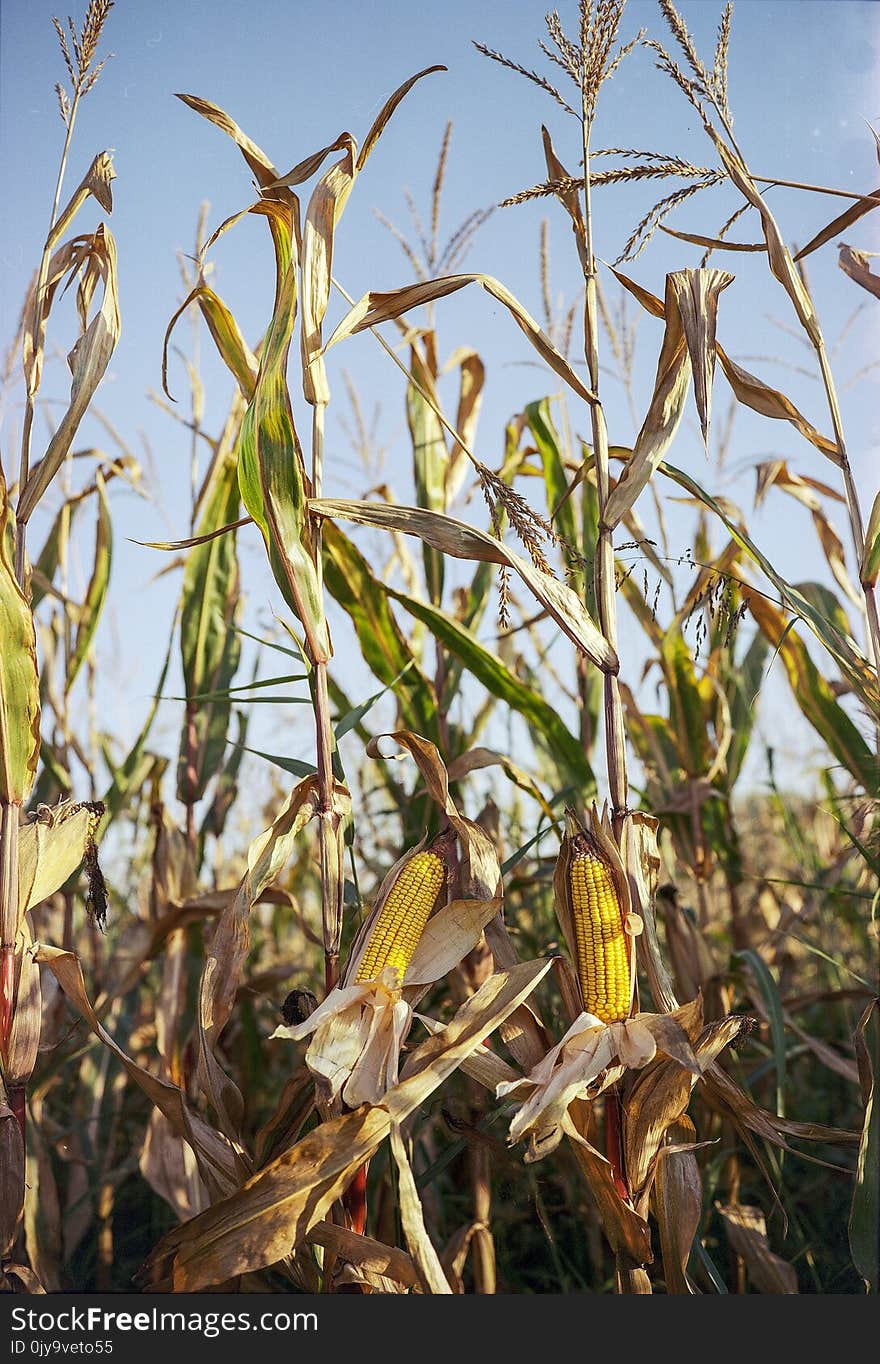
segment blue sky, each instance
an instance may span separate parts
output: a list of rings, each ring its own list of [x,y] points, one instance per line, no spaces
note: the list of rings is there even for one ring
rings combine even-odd
[[[102,48],[116,54],[80,115],[66,187],[72,190],[97,150],[112,147],[116,172],[112,226],[118,244],[123,334],[97,403],[144,463],[150,501],[113,488],[116,540],[112,589],[99,641],[101,719],[115,732],[135,733],[155,679],[173,613],[177,578],[153,579],[163,560],[132,542],[187,534],[190,437],[146,397],[160,388],[161,338],[182,294],[176,252],[191,249],[200,204],[208,199],[210,227],[251,201],[250,176],[234,145],[173,97],[176,90],[200,94],[225,108],[283,171],[346,128],[360,139],[387,95],[414,71],[439,61],[449,68],[416,86],[385,133],[350,201],[337,241],[335,272],[352,295],[410,282],[411,269],[373,210],[408,230],[405,187],[424,212],[446,120],[454,122],[440,233],[452,231],[467,215],[543,178],[539,124],[548,122],[563,161],[576,163],[576,125],[531,85],[477,55],[475,38],[527,65],[545,65],[536,45],[543,32],[543,6],[521,0],[430,6],[394,3],[149,0],[117,0]],[[880,8],[857,0],[739,0],[735,8],[729,77],[738,138],[754,172],[866,192],[879,182],[875,147],[865,121],[878,119]],[[9,339],[45,230],[63,132],[52,87],[64,72],[50,20],[54,7],[39,0],[5,0],[0,15],[0,150],[9,190],[0,208],[0,261],[5,339]],[[789,394],[821,429],[829,425],[808,354],[783,328],[794,324],[786,300],[756,256],[725,257],[737,281],[722,297],[718,332],[729,352]],[[438,306],[443,354],[465,344],[480,350],[489,370],[477,451],[488,464],[499,463],[506,418],[558,384],[538,368],[520,334],[486,295],[466,291]],[[856,475],[868,507],[877,485],[877,371],[846,387],[877,351],[876,303],[841,275],[831,246],[810,261],[809,280],[830,343],[863,303],[835,358]],[[359,496],[369,487],[338,420],[348,410],[340,369],[349,371],[367,413],[378,403],[380,443],[388,449],[385,475],[403,502],[412,498],[400,377],[368,336],[333,351],[326,488],[329,495]],[[711,165],[713,156],[687,105],[640,50],[604,90],[594,144],[674,151]],[[541,308],[537,256],[541,218],[549,218],[553,288],[567,303],[578,288],[569,230],[556,204],[497,210],[475,239],[465,268],[495,274],[538,316]],[[783,455],[797,471],[834,482],[834,469],[789,427],[740,414],[725,470],[707,466],[692,420],[676,446],[674,461],[750,510],[754,461]],[[216,246],[214,283],[253,342],[266,324],[271,301],[271,261],[264,224],[248,220]],[[806,511],[777,496],[753,519],[754,533],[784,572],[799,580],[823,573]],[[598,191],[596,243],[599,256],[611,260],[654,197],[649,186]],[[771,201],[788,240],[802,243],[844,206],[843,202],[776,189]],[[249,629],[279,605],[255,533],[241,537]],[[665,271],[698,263],[699,251],[658,235],[629,272],[661,295]],[[707,192],[669,221],[673,226],[711,233],[736,204],[729,191]],[[232,385],[202,337],[207,431],[220,429]],[[638,328],[637,406],[645,411],[661,335],[646,318]],[[710,51],[721,5],[682,0],[681,8],[702,51]],[[613,441],[626,444],[635,432],[623,395],[608,381],[604,390]],[[665,41],[658,9],[650,0],[629,0],[622,36],[644,27]],[[20,387],[7,396],[1,438],[7,477],[17,439]],[[72,305],[53,321],[49,342],[63,358],[76,336]],[[61,400],[68,390],[62,358],[47,367],[43,396]],[[298,714],[286,751],[309,756],[309,722]],[[847,232],[850,245],[879,249],[870,217]],[[340,674],[350,676],[351,660],[343,626],[335,632]],[[671,530],[685,548],[689,511],[672,507]],[[90,418],[76,445],[107,444],[106,433]],[[168,750],[176,743],[178,708],[162,708]],[[186,372],[172,362],[171,389],[186,406]],[[785,733],[795,756],[810,736],[795,725]],[[634,632],[629,643],[633,679],[642,644]],[[573,27],[573,5],[561,7],[562,24]],[[740,235],[755,239],[755,224],[746,217]],[[36,519],[32,542],[38,544],[47,521]],[[307,433],[309,418],[298,401],[299,425]],[[186,347],[191,334],[184,323],[176,339]],[[38,418],[35,451],[48,429]],[[476,501],[464,513],[484,521]],[[848,540],[840,510],[832,518]]]

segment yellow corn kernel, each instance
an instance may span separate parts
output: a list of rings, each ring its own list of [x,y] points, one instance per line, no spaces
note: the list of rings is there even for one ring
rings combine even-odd
[[[578,971],[584,1008],[606,1024],[628,1018],[631,1002],[630,971],[619,897],[610,869],[585,836],[575,838],[569,874]]]
[[[356,983],[372,980],[387,966],[393,966],[402,980],[445,879],[446,869],[444,861],[435,852],[421,851],[410,859],[402,869],[382,907],[356,974]]]

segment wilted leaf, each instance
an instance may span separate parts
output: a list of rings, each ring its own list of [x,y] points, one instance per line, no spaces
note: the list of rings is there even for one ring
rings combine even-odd
[[[669,276],[680,315],[691,361],[695,397],[704,443],[708,447],[708,430],[710,421],[712,389],[716,355],[716,343],[715,339],[719,293],[735,279],[731,274],[715,269],[707,268],[676,272]]]
[[[33,467],[20,495],[16,513],[20,523],[26,523],[67,456],[76,432],[106,371],[120,333],[120,319],[117,289],[117,263],[115,240],[106,225],[101,224],[90,239],[89,258],[103,279],[104,291],[100,309],[67,356],[72,378],[69,404],[52,436],[43,458]]]
[[[212,1193],[223,1195],[238,1187],[248,1171],[247,1162],[236,1148],[191,1110],[185,1096],[177,1086],[159,1079],[137,1064],[122,1050],[101,1025],[88,999],[79,960],[74,953],[39,943],[33,947],[33,960],[47,966],[76,1010],[85,1020],[92,1032],[119,1060],[130,1077],[168,1119],[174,1132],[190,1144],[198,1159],[200,1171]]]
[[[698,1162],[692,1150],[670,1148],[688,1146],[696,1141],[695,1129],[689,1118],[683,1116],[667,1130],[665,1146],[660,1148],[653,1190],[654,1202],[660,1238],[666,1288],[668,1293],[693,1295],[696,1291],[687,1274],[687,1265],[693,1241],[698,1231],[702,1208],[702,1183]]]
[[[296,309],[297,275],[295,259],[284,263],[292,248],[289,221],[277,215],[271,219],[276,233],[278,292],[275,311],[264,342],[255,392],[243,419],[239,443],[239,481],[243,503],[261,531],[275,579],[286,601],[303,625],[312,662],[327,661],[332,653],[317,577],[306,502],[306,475],[287,386],[286,369]]]
[[[864,289],[880,299],[880,277],[871,270],[869,263],[870,257],[868,253],[841,243],[839,247],[838,264],[841,270]]]
[[[738,1204],[723,1205],[716,1202],[731,1247],[744,1261],[749,1278],[759,1292],[774,1294],[798,1294],[797,1275],[793,1266],[770,1250],[764,1215],[759,1208]]]
[[[391,1149],[398,1174],[398,1207],[405,1239],[424,1292],[431,1294],[450,1294],[452,1290],[445,1275],[436,1250],[431,1242],[425,1227],[423,1211],[399,1123],[392,1122],[390,1128]]]
[[[171,397],[167,382],[167,354],[171,333],[177,321],[193,303],[197,302],[219,353],[238,383],[243,396],[247,401],[251,401],[258,374],[258,361],[241,334],[236,319],[222,299],[207,284],[199,283],[175,312],[167,326],[163,350],[162,373],[162,387],[166,394]]]
[[[692,370],[690,355],[676,298],[676,288],[671,273],[667,276],[665,313],[666,324],[650,408],[633,447],[632,455],[606,501],[605,518],[609,525],[616,526],[633,505],[669,449],[682,419]]]
[[[321,1124],[246,1183],[239,1191],[164,1238],[149,1257],[140,1279],[173,1283],[174,1291],[190,1291],[224,1281],[235,1274],[282,1260],[322,1218],[389,1132],[392,1121],[400,1123],[436,1089],[528,995],[549,967],[549,961],[528,963],[492,977],[458,1012],[441,1036],[429,1039],[410,1055],[404,1080],[386,1093],[382,1107],[364,1107]]]

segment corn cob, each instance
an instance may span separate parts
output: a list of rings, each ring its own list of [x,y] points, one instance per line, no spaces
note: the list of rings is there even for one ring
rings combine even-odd
[[[628,951],[618,892],[609,865],[600,854],[593,839],[581,832],[573,841],[569,877],[578,974],[581,987],[584,1008],[606,1024],[628,1018],[631,1004],[631,984]]]
[[[406,863],[393,885],[378,916],[356,974],[356,983],[372,980],[387,966],[393,966],[402,980],[445,880],[446,868],[444,861],[436,852],[426,850],[418,853]]]

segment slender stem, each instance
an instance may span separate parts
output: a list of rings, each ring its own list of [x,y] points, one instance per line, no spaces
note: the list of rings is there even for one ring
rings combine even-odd
[[[605,522],[605,511],[610,490],[608,438],[604,412],[599,395],[599,366],[598,345],[599,323],[595,262],[592,234],[590,156],[590,126],[585,115],[583,119],[584,195],[585,238],[580,251],[585,283],[584,328],[584,350],[590,386],[597,400],[590,404],[593,449],[597,482],[599,529],[595,567],[595,592],[600,628],[605,639],[616,650],[617,632],[616,591],[612,537],[614,531]],[[620,843],[627,807],[628,783],[623,712],[617,677],[607,672],[603,679],[606,762],[612,810],[612,822],[616,838]]]

